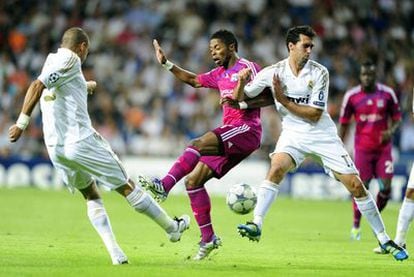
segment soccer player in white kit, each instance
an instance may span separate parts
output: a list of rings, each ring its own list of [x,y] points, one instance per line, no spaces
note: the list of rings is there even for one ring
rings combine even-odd
[[[96,184],[96,180],[107,187],[120,193],[137,212],[145,214],[165,230],[170,241],[175,242],[179,240],[182,234],[189,226],[189,215],[184,215],[179,218],[172,218],[144,191],[129,178],[124,168],[105,139],[98,134],[92,126],[87,109],[87,97],[95,88],[97,84],[93,81],[86,81],[81,70],[81,64],[87,57],[89,46],[89,36],[80,28],[74,27],[65,31],[62,39],[61,46],[56,53],[49,54],[38,79],[32,82],[26,94],[20,115],[16,123],[9,128],[9,138],[11,142],[17,141],[29,123],[31,114],[36,104],[40,101],[43,125],[44,139],[51,161],[62,177],[63,181],[73,192],[73,188],[78,189],[87,201],[87,214],[91,223],[102,239],[110,255],[114,265],[129,263],[128,259],[117,242],[112,230],[111,225]]]
[[[411,169],[409,178],[406,190],[404,199],[400,209],[397,224],[396,235],[394,241],[400,246],[406,249],[406,243],[408,231],[411,224],[414,218],[414,163]],[[374,249],[374,252],[378,254],[385,254],[389,252],[384,249],[379,247]],[[414,87],[413,90],[413,95],[412,112],[413,112],[412,116],[414,116]]]
[[[328,174],[343,183],[353,196],[362,214],[366,217],[378,240],[381,247],[392,253],[396,260],[403,260],[408,258],[407,252],[391,240],[385,230],[384,224],[374,200],[370,193],[366,190],[351,159],[337,134],[336,126],[327,112],[327,105],[329,82],[329,74],[327,69],[319,63],[309,59],[313,46],[313,38],[316,34],[310,26],[297,26],[288,30],[286,37],[286,45],[289,53],[289,57],[260,71],[250,83],[250,73],[248,69],[244,69],[239,72],[239,82],[234,91],[234,98],[243,102],[245,95],[250,98],[257,96],[266,87],[272,87],[275,99],[275,105],[282,118],[282,132],[278,140],[274,152],[270,154],[271,160],[271,165],[266,178],[258,188],[258,198],[253,221],[238,225],[239,234],[252,240],[259,241],[264,217],[279,192],[279,185],[288,171],[297,169],[306,157],[311,156],[323,165]]]

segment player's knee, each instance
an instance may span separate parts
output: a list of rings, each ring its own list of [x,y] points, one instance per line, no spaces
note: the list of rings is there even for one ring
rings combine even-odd
[[[363,197],[367,195],[367,191],[363,183],[359,177],[357,176],[352,176],[350,181],[350,185],[348,187],[353,197],[359,198]]]
[[[202,186],[202,185],[198,184],[200,183],[193,177],[190,176],[186,177],[184,181],[186,189],[191,189],[189,190],[195,189]]]
[[[195,139],[194,139],[190,141],[188,146],[194,147],[200,150],[202,150],[202,149],[204,145],[203,140],[201,138],[197,138]]]
[[[409,199],[414,200],[414,189],[412,188],[407,188],[406,192],[405,197]]]
[[[276,183],[280,183],[286,173],[286,170],[282,167],[278,165],[272,165],[270,170],[268,176],[267,176],[269,180]]]

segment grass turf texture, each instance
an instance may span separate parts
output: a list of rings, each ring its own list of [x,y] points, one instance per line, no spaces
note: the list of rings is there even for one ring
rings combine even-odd
[[[216,233],[223,239],[223,246],[209,259],[199,262],[190,260],[198,248],[199,230],[192,216],[187,196],[172,196],[162,204],[170,214],[179,216],[185,212],[192,217],[190,229],[177,244],[170,243],[163,231],[146,217],[133,211],[122,197],[114,193],[103,193],[104,202],[119,243],[128,256],[131,264],[123,266],[112,266],[109,256],[86,216],[86,206],[80,194],[71,195],[66,191],[47,191],[27,189],[0,189],[0,276],[193,276],[344,276],[414,276],[414,263],[413,257],[401,263],[394,260],[391,255],[376,255],[371,250],[378,245],[364,219],[362,226],[362,240],[354,243],[348,239],[352,220],[350,202],[293,200],[288,198],[280,198],[274,203],[265,223],[262,238],[259,243],[250,242],[236,233],[236,225],[250,219],[251,215],[240,216],[231,212],[226,205],[223,197],[212,197],[212,216]],[[389,235],[394,236],[395,228],[400,204],[391,202],[383,214]],[[409,235],[407,243],[409,250],[414,248],[414,230]]]

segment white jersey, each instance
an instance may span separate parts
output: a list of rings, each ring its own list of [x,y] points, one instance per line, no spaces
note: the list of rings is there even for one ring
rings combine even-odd
[[[321,117],[317,122],[312,122],[296,115],[287,110],[285,107],[276,101],[275,104],[278,111],[282,118],[282,129],[300,133],[323,135],[328,135],[337,134],[336,126],[327,111],[327,106],[329,82],[329,74],[327,69],[320,64],[312,60],[308,61],[300,72],[298,77],[294,75],[289,65],[289,57],[277,63],[267,67],[260,71],[252,81],[246,85],[244,91],[247,96],[252,98],[261,93],[265,87],[269,87],[273,89],[273,75],[279,76],[284,93],[290,100],[300,105],[306,105],[323,110]]]
[[[42,113],[44,139],[47,146],[62,145],[75,143],[95,133],[87,109],[87,88],[86,81],[81,70],[81,61],[77,54],[66,48],[59,48],[57,52],[49,54],[44,65],[41,73],[38,79],[47,87],[42,93],[40,101],[40,105]]]

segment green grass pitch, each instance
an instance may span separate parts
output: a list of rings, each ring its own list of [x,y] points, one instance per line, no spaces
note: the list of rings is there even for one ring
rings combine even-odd
[[[350,202],[295,200],[288,198],[280,198],[273,205],[266,219],[261,241],[257,243],[250,242],[236,233],[236,225],[250,219],[250,215],[242,216],[234,214],[227,208],[223,197],[212,197],[212,215],[215,231],[223,239],[223,246],[208,260],[197,262],[190,260],[198,249],[199,231],[193,218],[187,197],[172,195],[163,205],[171,215],[189,214],[192,219],[190,230],[184,235],[181,241],[175,244],[169,242],[163,231],[146,217],[137,213],[131,209],[125,200],[115,193],[103,193],[104,202],[119,243],[129,257],[130,265],[113,267],[102,243],[87,219],[85,202],[79,193],[72,195],[66,191],[46,191],[24,188],[26,189],[0,189],[0,276],[193,276],[395,276],[414,276],[414,258],[399,263],[393,259],[391,255],[377,255],[372,252],[376,242],[366,222],[362,224],[362,240],[358,242],[349,241],[349,233],[352,219]],[[389,235],[394,236],[400,203],[390,203],[383,213]],[[414,249],[414,231],[410,231],[407,250]]]

